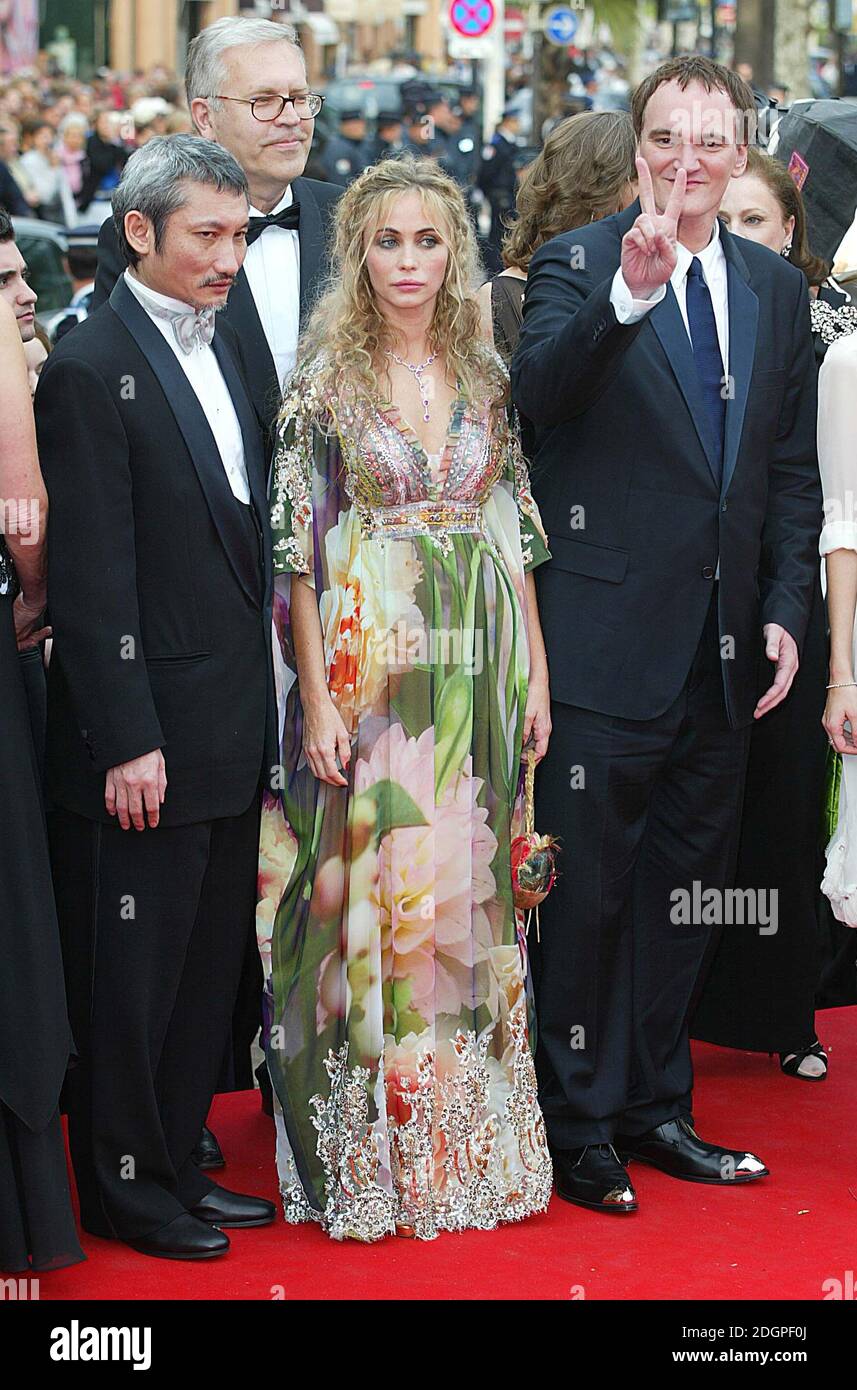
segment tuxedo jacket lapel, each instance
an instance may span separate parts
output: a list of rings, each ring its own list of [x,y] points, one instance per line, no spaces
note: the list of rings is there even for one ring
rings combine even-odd
[[[195,393],[171,349],[121,277],[110,294],[110,306],[127,328],[157,378],[188,449],[213,521],[236,578],[252,602],[259,604],[258,559],[250,551],[236,500],[231,490],[215,440],[203,410]]]
[[[245,272],[242,267],[231,289],[224,315],[237,334],[249,389],[260,418],[269,423],[276,411],[281,395],[275,364]]]
[[[721,236],[727,263],[728,305],[730,329],[729,334],[729,364],[728,369],[729,393],[727,398],[724,447],[723,494],[727,490],[734,471],[740,446],[751,378],[754,366],[757,338],[759,307],[758,298],[749,283],[749,270],[734,238],[721,225]]]
[[[268,504],[266,491],[265,462],[259,421],[244,383],[228,348],[216,332],[212,346],[224,377],[240,423],[244,445],[245,459],[252,501],[264,536],[268,533]],[[268,546],[263,546],[266,587],[270,576],[271,560]]]
[[[300,205],[299,241],[300,251],[300,318],[302,329],[312,306],[311,288],[316,281],[324,251],[325,234],[320,211],[310,187],[305,180],[298,178],[293,183],[294,196]]]

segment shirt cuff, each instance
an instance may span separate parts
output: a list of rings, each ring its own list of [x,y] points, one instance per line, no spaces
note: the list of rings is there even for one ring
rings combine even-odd
[[[647,299],[634,299],[623,277],[621,266],[614,276],[610,293],[610,301],[619,324],[630,325],[639,321],[658,303],[663,299],[666,293],[666,285],[662,285]]]

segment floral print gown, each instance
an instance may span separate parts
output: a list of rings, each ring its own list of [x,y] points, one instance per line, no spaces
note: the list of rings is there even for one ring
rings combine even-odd
[[[389,402],[357,411],[330,405],[323,430],[313,423],[319,404],[313,386],[287,398],[274,463],[271,512],[276,576],[275,659],[281,735],[282,792],[266,797],[262,824],[258,932],[266,978],[266,1053],[276,1096],[277,1163],[287,1221],[318,1220],[331,1237],[376,1240],[390,1232],[430,1239],[440,1230],[487,1229],[546,1208],[552,1177],[529,1042],[524,933],[512,899],[510,841],[521,828],[521,750],[528,667],[524,573],[549,557],[521,452],[512,433],[458,399],[452,408],[441,470],[435,474],[414,432]],[[328,688],[352,739],[347,788],[315,779],[302,752],[302,716],[288,616],[289,585],[311,582],[319,604]]]

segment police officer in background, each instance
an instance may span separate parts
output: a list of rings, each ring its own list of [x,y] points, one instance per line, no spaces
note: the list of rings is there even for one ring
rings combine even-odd
[[[481,126],[479,114],[479,97],[475,88],[464,88],[460,93],[456,113],[460,123],[456,141],[462,167],[465,171],[467,187],[472,187],[475,183],[481,158]]]
[[[427,102],[421,101],[407,110],[404,121],[405,133],[403,144],[403,150],[417,158],[431,157],[436,159],[445,152],[436,139],[432,120],[429,118]]]
[[[500,248],[505,229],[503,219],[514,210],[517,188],[515,160],[518,151],[517,136],[520,124],[518,114],[510,108],[504,112],[490,143],[482,147],[482,157],[476,182],[479,189],[485,194],[491,209],[491,225],[486,244],[486,269],[499,271],[502,267]]]
[[[369,162],[365,145],[367,130],[365,117],[360,109],[352,109],[341,112],[339,134],[332,137],[322,154],[322,164],[326,178],[331,182],[348,185],[362,172]]]
[[[404,133],[401,113],[380,111],[376,120],[376,134],[367,142],[366,151],[368,163],[374,164],[396,156],[404,150]]]
[[[461,118],[450,106],[445,97],[440,93],[433,93],[428,105],[428,114],[433,131],[435,142],[435,156],[443,169],[453,177],[464,191],[472,180],[469,163],[460,147]]]

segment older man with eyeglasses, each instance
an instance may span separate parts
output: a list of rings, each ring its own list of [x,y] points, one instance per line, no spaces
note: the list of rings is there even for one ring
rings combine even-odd
[[[270,431],[280,403],[283,382],[294,364],[299,327],[327,268],[326,243],[330,218],[342,186],[302,177],[323,97],[308,90],[305,62],[294,27],[270,21],[228,16],[205,28],[189,45],[186,73],[187,100],[196,132],[224,146],[237,160],[247,176],[251,200],[247,258],[229,295],[225,316],[236,331],[248,384],[264,427]],[[108,297],[123,267],[111,219],[103,225],[99,243],[99,262],[93,309]]]

